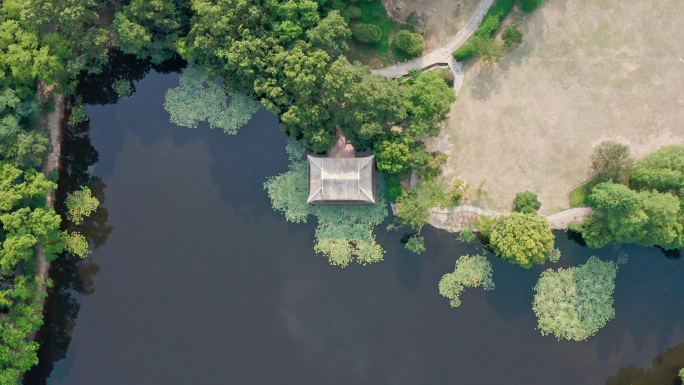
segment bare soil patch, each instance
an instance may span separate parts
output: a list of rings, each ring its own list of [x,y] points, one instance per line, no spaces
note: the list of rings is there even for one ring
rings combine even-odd
[[[478,0],[383,0],[388,13],[391,17],[401,22],[405,22],[410,14],[415,11],[418,16],[418,24],[415,26],[418,32],[426,28],[424,36],[425,40],[425,52],[429,52],[447,43],[460,29],[464,27],[469,19],[475,11],[480,1]]]
[[[467,65],[464,85],[450,115],[448,144],[440,145],[451,153],[445,174],[449,177],[460,176],[474,186],[486,179],[481,206],[497,212],[509,211],[516,192],[531,190],[537,192],[542,203],[540,214],[550,214],[569,208],[568,195],[571,189],[590,177],[590,155],[593,147],[604,140],[615,140],[629,145],[635,157],[640,157],[666,144],[684,143],[684,46],[679,38],[684,11],[680,0],[658,0],[651,2],[636,0],[550,0],[519,26],[524,35],[524,42],[501,60],[500,64],[490,67],[477,63]]]

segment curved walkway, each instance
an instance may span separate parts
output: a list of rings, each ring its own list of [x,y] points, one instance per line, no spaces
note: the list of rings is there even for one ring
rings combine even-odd
[[[459,232],[465,228],[474,228],[476,222],[481,215],[497,216],[504,214],[468,205],[460,205],[450,208],[433,207],[428,221],[431,226],[450,232]],[[546,217],[552,230],[566,230],[571,223],[576,223],[583,224],[585,218],[591,216],[594,212],[590,207],[578,207],[569,209],[547,216]],[[397,213],[397,205],[393,203],[390,205],[395,216]]]
[[[458,78],[458,73],[462,74],[460,67],[451,54],[470,38],[482,21],[484,16],[495,0],[482,0],[475,12],[463,29],[462,29],[444,46],[422,56],[396,65],[376,70],[372,70],[373,73],[392,78],[407,75],[409,70],[416,69],[423,69],[440,64],[448,64],[454,75]],[[456,82],[454,82],[454,88],[456,89]]]

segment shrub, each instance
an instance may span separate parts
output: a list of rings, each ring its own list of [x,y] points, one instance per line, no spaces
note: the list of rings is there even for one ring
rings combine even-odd
[[[553,334],[559,339],[564,339],[580,341],[591,337],[607,323],[615,314],[612,295],[615,287],[614,281],[617,271],[617,265],[610,261],[604,262],[595,257],[592,257],[583,265],[566,269],[560,268],[556,271],[551,269],[544,271],[534,289],[535,293],[533,305],[533,309],[538,319],[538,328],[543,335]]]
[[[502,38],[506,46],[510,47],[510,46],[521,43],[523,38],[523,34],[514,26],[506,26],[502,35]]]
[[[540,6],[542,2],[542,0],[520,0],[519,6],[523,11],[530,12],[534,10]]]
[[[515,3],[515,0],[498,0],[489,10],[483,19],[483,21],[478,27],[471,38],[454,52],[453,55],[456,60],[461,61],[466,60],[476,53],[478,40],[473,38],[478,36],[484,38],[489,39],[498,28],[500,23],[503,19],[512,9]]]
[[[393,40],[393,44],[398,50],[407,54],[411,56],[418,56],[423,52],[424,48],[424,41],[423,37],[419,34],[415,33],[405,30],[400,30],[395,36]]]
[[[414,25],[418,23],[418,15],[416,11],[414,9],[408,16],[406,21],[409,25],[410,24]]]
[[[424,243],[424,237],[417,235],[419,234],[414,234],[416,235],[411,236],[405,244],[405,248],[417,254],[420,254],[426,250]]]
[[[541,203],[538,199],[536,193],[529,191],[524,191],[516,194],[516,198],[514,200],[514,211],[522,213],[534,214],[541,207]]]
[[[459,234],[458,239],[460,242],[464,242],[465,243],[470,244],[474,242],[476,238],[476,234],[469,228],[464,228]]]
[[[362,14],[362,12],[360,8],[352,5],[346,8],[346,13],[350,20],[351,19],[358,19]]]
[[[382,31],[380,27],[376,25],[372,24],[358,23],[352,27],[352,33],[354,38],[361,43],[372,44],[378,43],[382,38]]]
[[[399,175],[386,175],[386,186],[387,184],[386,193],[387,197],[390,202],[397,202],[397,200],[404,192],[404,190],[400,183],[401,180]]]
[[[439,282],[439,290],[440,294],[450,299],[450,303],[452,307],[457,307],[461,305],[460,296],[465,287],[472,287],[483,286],[484,290],[492,290],[495,286],[492,277],[492,268],[490,263],[485,256],[479,255],[472,256],[464,255],[457,260],[454,272],[445,274]]]

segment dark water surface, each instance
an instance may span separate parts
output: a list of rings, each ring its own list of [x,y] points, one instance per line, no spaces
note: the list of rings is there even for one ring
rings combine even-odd
[[[531,307],[533,288],[542,268],[523,269],[496,258],[492,259],[496,290],[469,289],[462,295],[463,305],[453,310],[436,288],[440,277],[451,270],[458,255],[477,252],[477,247],[458,244],[453,234],[431,229],[425,230],[427,252],[419,257],[405,251],[399,241],[402,234],[378,228],[377,235],[387,252],[384,262],[368,266],[334,267],[313,251],[313,224],[291,224],[272,209],[262,186],[267,177],[286,171],[285,137],[272,114],[262,111],[234,137],[202,125],[197,131],[172,125],[162,107],[164,90],[177,85],[178,75],[151,74],[136,84],[137,94],[114,105],[89,107],[92,143],[99,153],[99,161],[89,171],[102,179],[111,234],[88,259],[89,294],[76,296],[80,306],[66,358],[57,362],[47,382],[52,385],[193,384],[516,384],[603,384],[623,366],[648,367],[656,355],[684,341],[684,259],[667,259],[656,249],[629,246],[592,251],[570,240],[560,231],[557,243],[563,253],[562,266],[580,263],[592,254],[614,259],[621,250],[629,253],[629,262],[618,270],[615,298],[616,318],[588,342],[558,342],[553,336],[540,336]]]

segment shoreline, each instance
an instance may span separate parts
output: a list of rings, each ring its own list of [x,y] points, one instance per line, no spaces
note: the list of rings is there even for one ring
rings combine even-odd
[[[42,94],[45,99],[54,98],[54,106],[53,110],[47,113],[41,113],[39,117],[40,125],[48,132],[52,149],[43,163],[41,167],[43,174],[47,177],[56,170],[60,170],[62,131],[61,124],[64,117],[64,113],[66,105],[66,97],[60,94],[52,92],[53,86],[45,86],[39,81],[37,88],[38,95]],[[42,254],[45,245],[39,244],[36,247],[37,254],[36,258],[37,274],[40,279],[46,282],[49,278],[49,273],[51,262],[45,259]],[[46,199],[46,204],[53,209],[55,208],[55,198],[56,190],[53,189],[48,192]],[[38,329],[29,335],[29,339],[34,339]],[[48,285],[44,284],[41,287],[41,292],[45,293]],[[45,303],[46,297],[41,297],[41,308]]]
[[[468,205],[460,205],[448,208],[432,207],[430,215],[427,224],[439,229],[454,233],[460,232],[465,228],[477,229],[475,223],[482,215],[497,216],[506,214],[491,211],[477,207]],[[571,223],[583,224],[585,219],[594,213],[590,207],[577,207],[568,209],[549,215],[545,215],[549,223],[551,230],[567,230]],[[393,215],[397,216],[397,203],[391,203],[391,207]]]

